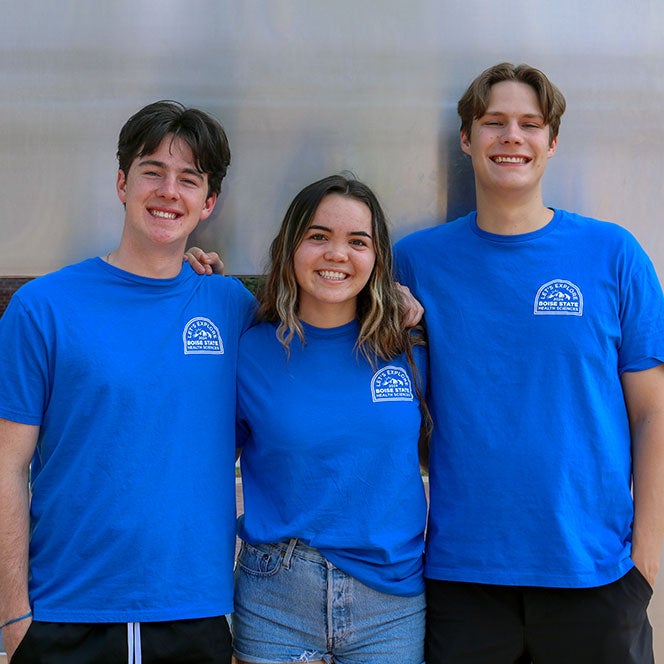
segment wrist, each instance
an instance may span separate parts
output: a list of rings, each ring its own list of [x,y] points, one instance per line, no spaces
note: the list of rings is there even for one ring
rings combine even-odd
[[[641,557],[632,555],[632,560],[634,564],[650,585],[654,587],[659,570],[659,558],[653,558],[649,560]]]
[[[0,629],[4,629],[10,626],[31,618],[32,618],[32,611],[30,610],[25,613],[6,620],[4,623],[0,624]]]

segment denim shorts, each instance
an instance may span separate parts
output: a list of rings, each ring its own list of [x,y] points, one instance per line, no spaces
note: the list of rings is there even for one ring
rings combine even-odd
[[[404,597],[387,594],[371,589],[333,565],[316,550],[294,539],[284,543],[253,545],[243,542],[238,557],[235,573],[235,612],[232,618],[234,652],[238,659],[254,664],[276,664],[322,660],[329,663],[348,664],[424,664],[425,593],[412,597]]]

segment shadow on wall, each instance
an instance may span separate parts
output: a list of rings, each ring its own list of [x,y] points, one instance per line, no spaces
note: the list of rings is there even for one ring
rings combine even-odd
[[[446,166],[442,170],[447,173],[447,201],[445,221],[451,221],[459,217],[463,216],[476,209],[476,201],[474,177],[471,161],[469,156],[462,152],[459,146],[459,133],[449,134],[441,146],[441,159],[446,160]]]
[[[452,104],[448,100],[458,98],[463,89],[452,86],[440,99],[440,112],[438,118],[437,150],[438,154],[438,208],[441,212],[441,217],[436,223],[442,223],[454,220],[467,214],[476,209],[475,179],[470,156],[463,152],[461,147],[460,124],[456,103]]]

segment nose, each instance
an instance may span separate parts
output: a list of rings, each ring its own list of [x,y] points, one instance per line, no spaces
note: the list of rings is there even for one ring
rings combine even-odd
[[[503,132],[501,136],[501,142],[506,143],[520,143],[523,141],[523,137],[521,129],[517,121],[509,121],[504,125]]]
[[[348,253],[346,248],[344,244],[336,243],[330,243],[327,248],[325,252],[325,260],[332,262],[346,262],[348,259]]]
[[[160,183],[156,193],[160,197],[165,199],[174,200],[179,197],[179,191],[177,186],[176,177],[165,176]]]

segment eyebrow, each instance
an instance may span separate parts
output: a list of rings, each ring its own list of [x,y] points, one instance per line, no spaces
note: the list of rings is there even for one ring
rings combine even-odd
[[[316,230],[322,230],[331,233],[333,232],[331,228],[320,225],[313,224],[309,226],[309,230],[315,229]],[[362,236],[367,238],[372,239],[372,236],[368,233],[364,231],[352,231],[347,235],[352,236]]]
[[[168,168],[165,163],[158,160],[146,159],[139,162],[139,167],[144,166],[148,166],[150,165],[164,169]],[[183,168],[180,172],[198,177],[199,179],[203,180],[204,174],[197,170],[192,168]]]
[[[486,116],[495,117],[504,116],[510,114],[507,112],[498,110],[494,111],[490,111],[486,110],[482,117],[488,117]],[[544,120],[543,114],[539,113],[523,113],[519,114],[516,114],[520,117],[531,119],[537,119]]]

